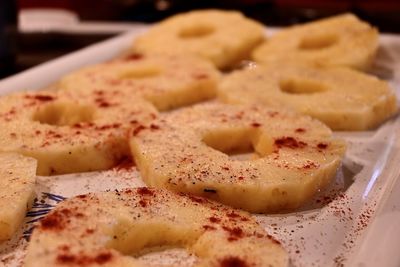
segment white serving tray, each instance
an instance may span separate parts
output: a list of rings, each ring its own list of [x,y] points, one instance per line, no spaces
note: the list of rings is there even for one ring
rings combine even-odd
[[[361,132],[338,132],[334,135],[344,138],[348,143],[348,148],[344,162],[335,180],[328,189],[321,192],[308,205],[293,213],[269,215],[255,215],[268,232],[281,241],[290,254],[292,266],[400,266],[400,234],[397,229],[400,225],[400,140],[400,119],[397,115],[376,130]],[[36,190],[38,198],[31,210],[27,215],[25,224],[15,238],[0,245],[0,266],[21,266],[26,244],[25,237],[29,236],[32,224],[64,198],[93,191],[112,190],[144,185],[135,167],[98,172],[47,177],[38,177]],[[108,60],[120,54],[130,46],[134,37],[146,30],[148,26],[138,25],[130,32],[103,42],[99,43],[0,81],[0,95],[22,90],[35,90],[43,88],[55,82],[63,75],[84,66]],[[389,81],[396,90],[396,95],[400,96],[400,36],[382,34],[380,40],[380,50],[372,72]],[[160,260],[160,252],[142,257],[149,262],[176,264],[180,265],[182,261],[190,261],[191,257],[179,250],[170,250],[162,253],[168,260]]]

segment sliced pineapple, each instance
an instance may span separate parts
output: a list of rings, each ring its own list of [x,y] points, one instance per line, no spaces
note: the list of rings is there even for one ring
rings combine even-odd
[[[25,261],[25,267],[58,266],[142,266],[147,266],[144,262],[128,255],[139,255],[144,249],[156,246],[172,246],[185,247],[198,258],[194,266],[288,266],[288,256],[277,240],[273,239],[249,214],[210,201],[206,199],[182,194],[178,195],[165,190],[145,188],[137,188],[120,191],[82,195],[67,200],[61,203],[39,223],[33,232]]]
[[[177,52],[186,53],[198,55],[212,62],[219,68],[227,68],[248,57],[253,48],[262,42],[264,38],[264,26],[253,20],[246,18],[240,12],[234,11],[210,10],[202,10],[198,11],[193,11],[173,16],[157,24],[141,36],[135,39],[133,46],[133,50],[141,53],[151,53],[158,52],[162,53]]]
[[[378,30],[367,23],[360,20],[355,16],[351,14],[344,14],[301,25],[290,27],[279,32],[273,36],[255,50],[252,55],[253,59],[258,62],[294,62],[303,61],[325,66],[346,66],[363,70],[368,68],[375,56],[378,46]]]
[[[264,104],[270,106],[285,106],[320,120],[334,130],[366,130],[377,126],[397,111],[397,106],[395,94],[385,81],[380,80],[373,76],[367,75],[357,71],[345,68],[314,67],[310,65],[298,64],[285,64],[281,63],[262,65],[256,68],[238,71],[228,76],[221,82],[218,93],[219,99],[224,102],[236,104],[253,103]]]
[[[210,103],[180,110],[164,116],[147,128],[137,128],[133,130],[130,145],[137,165],[146,184],[150,186],[165,188],[177,192],[185,192],[201,196],[205,196],[237,208],[241,208],[251,212],[268,212],[297,208],[313,196],[316,191],[322,188],[333,179],[345,150],[345,145],[343,141],[331,138],[331,131],[321,123],[308,117],[288,111],[257,106],[241,107],[215,103]],[[254,159],[242,161],[231,158],[226,154],[236,151],[251,151],[252,146],[255,152]]]
[[[165,110],[209,99],[215,97],[217,84],[220,74],[211,63],[196,57],[179,54],[172,54],[167,55],[153,54],[146,55],[142,54],[133,54],[124,58],[84,68],[68,75],[59,81],[59,88],[63,90],[77,90],[81,91],[108,90],[116,90],[128,92],[134,96],[143,97],[154,104],[160,110]]]
[[[11,94],[0,98],[0,152],[16,152],[38,159],[38,175],[45,175],[79,172],[106,169],[113,166],[125,157],[130,156],[127,135],[128,128],[149,122],[157,116],[157,112],[154,107],[144,100],[113,90],[103,91],[99,90],[90,93],[68,92],[31,92]]]
[[[34,198],[34,189],[36,177],[36,170],[37,162],[33,158],[25,157],[21,155],[13,153],[0,153],[0,241],[8,239],[17,231],[25,216],[26,211],[32,203]]]

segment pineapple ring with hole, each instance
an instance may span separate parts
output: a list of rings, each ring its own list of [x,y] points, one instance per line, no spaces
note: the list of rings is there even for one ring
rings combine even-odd
[[[27,209],[31,206],[34,199],[34,192],[36,176],[36,170],[37,162],[33,158],[25,157],[21,155],[13,153],[0,153],[0,233],[0,241],[8,239],[15,233],[21,224],[25,216]]]
[[[45,91],[17,93],[0,97],[0,152],[15,152],[38,159],[38,167],[37,174],[42,175],[59,174],[107,169],[115,165],[124,157],[130,157],[127,135],[128,128],[133,125],[147,123],[156,117],[158,113],[152,105],[142,99],[133,97],[122,92],[107,90],[109,91],[95,91],[90,93]]]
[[[375,77],[348,68],[334,67],[319,67],[302,64],[294,64],[272,63],[260,66],[256,68],[234,72],[223,80],[219,87],[218,98],[224,102],[235,104],[243,104],[256,103],[280,107],[285,106],[320,120],[334,130],[365,130],[376,126],[396,112],[397,107],[395,94],[385,81],[380,80]]]
[[[152,189],[143,187],[114,192],[93,193],[72,198],[61,203],[43,219],[39,223],[33,232],[27,252],[25,267],[54,266],[80,266],[84,265],[97,266],[147,266],[145,262],[129,255],[137,256],[145,249],[158,246],[172,246],[185,247],[198,258],[193,266],[288,266],[288,256],[278,241],[271,237],[248,213],[221,205],[202,198],[182,194],[178,195],[166,190]]]
[[[164,188],[177,192],[184,192],[208,197],[234,207],[253,212],[269,212],[297,208],[311,198],[317,190],[321,189],[333,179],[345,150],[345,145],[343,141],[331,138],[331,130],[319,122],[309,117],[288,111],[254,106],[236,106],[214,103],[183,109],[162,117],[154,122],[153,128],[138,127],[132,131],[130,144],[132,153],[145,183],[149,186]],[[229,157],[226,153],[249,151],[254,147],[254,159],[241,160]]]
[[[163,53],[178,52],[193,54],[197,55],[212,62],[216,66],[221,69],[229,68],[241,60],[248,57],[252,49],[253,49],[264,40],[264,26],[253,20],[246,18],[240,13],[236,11],[206,10],[193,11],[173,16],[157,24],[141,36],[135,39],[132,50],[141,53],[150,53],[159,52]]]
[[[352,14],[345,14],[325,19],[288,28],[279,32],[259,47],[253,52],[252,56],[255,61],[263,63],[274,62],[297,62],[302,61],[312,63],[323,66],[346,66],[358,69],[364,70],[368,68],[374,59],[378,46],[378,33],[377,29],[362,21]]]
[[[72,73],[66,76],[60,81],[58,86],[62,90],[77,90],[81,91],[106,90],[119,90],[128,92],[133,95],[137,95],[146,99],[152,103],[160,110],[165,110],[209,99],[215,97],[217,84],[220,74],[213,65],[206,61],[196,57],[180,55],[167,55],[153,54],[149,55],[139,54],[132,54],[126,57],[105,63],[94,65]]]

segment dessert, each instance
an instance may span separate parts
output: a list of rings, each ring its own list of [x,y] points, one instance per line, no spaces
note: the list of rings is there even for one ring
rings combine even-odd
[[[0,241],[11,238],[20,226],[25,216],[26,212],[32,204],[34,197],[36,174],[36,160],[14,153],[0,153],[0,233]]]
[[[155,25],[147,32],[135,39],[132,50],[141,53],[166,53],[175,52],[197,55],[214,63],[218,68],[223,69],[229,68],[237,63],[241,60],[248,57],[254,48],[264,40],[264,26],[256,21],[244,17],[240,12],[234,11],[210,10],[199,10],[176,15],[169,18]]]
[[[336,67],[319,67],[305,64],[271,63],[269,64],[261,65],[256,68],[237,71],[225,77],[219,87],[219,99],[225,102],[235,104],[259,104],[277,107],[286,107],[321,120],[333,130],[366,130],[377,126],[394,114],[397,110],[396,96],[393,89],[389,87],[388,83],[375,77],[348,68]]]
[[[141,97],[149,101],[160,110],[166,110],[195,103],[215,97],[217,84],[220,75],[213,65],[206,61],[189,55],[175,54],[164,55],[156,54],[132,54],[123,58],[87,67],[67,75],[58,84],[59,89],[69,91],[85,91],[91,92],[99,90],[106,90],[122,91],[129,95]]]
[[[166,245],[184,247],[198,257],[194,266],[288,266],[288,258],[286,253],[279,242],[266,233],[262,227],[248,214],[210,201],[206,199],[183,194],[179,195],[163,190],[142,187],[113,192],[93,193],[78,196],[67,200],[61,203],[40,222],[34,230],[27,252],[25,267],[47,266],[148,266],[134,257],[140,254],[143,249]]]
[[[253,51],[252,57],[255,61],[265,63],[276,62],[281,63],[294,62],[306,62],[322,66],[343,66],[350,67],[362,70],[366,70],[370,65],[375,57],[378,46],[378,30],[367,23],[362,21],[352,14],[344,14],[336,16],[286,28],[270,38],[263,44]]]
[[[127,135],[128,131],[132,125],[148,123],[157,116],[158,112],[152,105],[142,99],[128,95],[121,91],[108,90],[104,91],[99,90],[88,93],[72,92],[59,92],[47,91],[14,93],[0,98],[0,122],[2,126],[0,130],[0,152],[16,152],[37,159],[38,165],[37,174],[42,175],[58,174],[91,171],[107,169],[115,165],[123,159],[130,156]]]
[[[264,213],[297,208],[311,198],[317,190],[321,189],[333,179],[339,166],[345,150],[345,143],[341,140],[333,139],[330,130],[320,122],[309,117],[280,109],[267,108],[258,106],[237,106],[215,103],[210,103],[183,109],[161,117],[153,123],[153,127],[139,127],[132,129],[130,145],[133,156],[143,179],[148,186],[164,188],[177,192],[183,192],[210,198],[234,207],[257,213]],[[231,158],[225,153],[251,151],[252,147],[256,151],[253,159],[243,161]]]

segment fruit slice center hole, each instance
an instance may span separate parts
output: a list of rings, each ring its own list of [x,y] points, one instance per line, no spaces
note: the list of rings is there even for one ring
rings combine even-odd
[[[170,246],[156,246],[154,247],[148,248],[141,251],[141,255],[132,255],[137,259],[146,264],[146,266],[178,266],[182,265],[187,266],[194,266],[197,259],[197,257],[189,252],[186,248],[182,248]]]
[[[182,29],[179,34],[179,37],[184,39],[188,39],[205,37],[213,33],[214,32],[214,28],[208,25],[194,25],[196,26],[187,27]]]
[[[272,149],[272,144],[268,137],[259,132],[255,128],[249,129],[245,128],[243,129],[235,129],[220,131],[213,131],[208,133],[204,135],[202,140],[206,145],[227,155],[233,160],[245,161],[257,159],[271,153]]]
[[[51,125],[60,126],[73,125],[79,123],[92,121],[94,117],[94,111],[93,107],[89,106],[80,105],[75,103],[67,103],[55,102],[46,105],[39,109],[34,115],[33,120],[37,121],[43,124],[47,124]]]
[[[140,79],[149,78],[157,76],[161,74],[161,69],[155,66],[147,66],[145,67],[136,68],[125,70],[123,71],[120,76],[123,79]]]
[[[282,91],[289,94],[311,94],[321,92],[328,90],[328,86],[325,84],[317,81],[306,79],[301,79],[294,78],[290,79],[286,79],[282,80],[279,82],[279,86],[281,90]]]
[[[321,34],[319,35],[313,35],[305,37],[300,41],[299,48],[302,50],[318,50],[330,47],[334,45],[338,40],[338,39],[337,35],[331,34]]]
[[[141,262],[147,263],[144,266],[178,266],[175,261],[191,262],[196,260],[197,258],[189,253],[186,247],[194,240],[199,238],[200,232],[188,228],[171,221],[161,215],[159,219],[146,216],[139,217],[138,221],[134,221],[128,216],[119,213],[114,216],[117,221],[112,232],[112,239],[108,242],[107,246],[114,249],[127,256],[133,257]],[[143,197],[142,200],[145,206],[151,203],[152,196],[147,197]],[[169,261],[171,264],[163,265]]]

